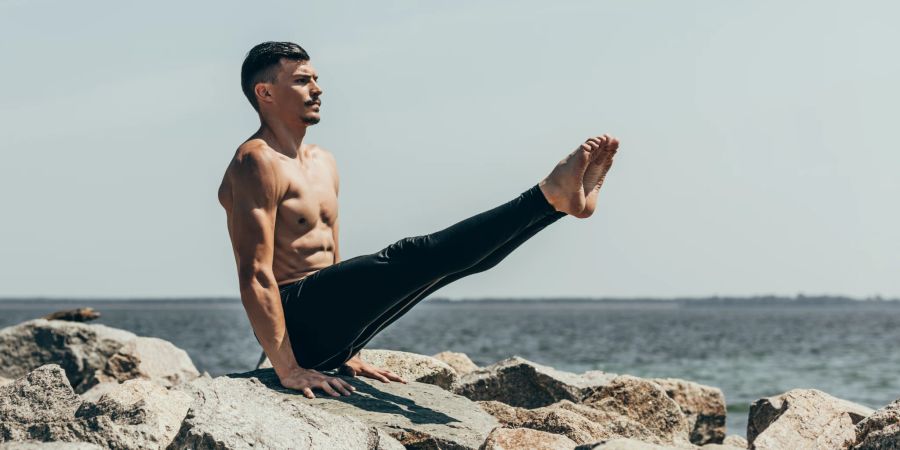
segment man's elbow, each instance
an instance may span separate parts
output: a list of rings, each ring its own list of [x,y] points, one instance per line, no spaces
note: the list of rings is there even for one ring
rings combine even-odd
[[[271,268],[255,264],[247,264],[239,267],[238,272],[239,282],[241,290],[260,288],[267,289],[272,287],[276,282],[273,272]]]

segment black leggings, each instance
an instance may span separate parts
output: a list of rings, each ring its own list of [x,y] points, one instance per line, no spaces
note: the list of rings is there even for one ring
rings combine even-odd
[[[284,309],[285,321],[295,357],[300,367],[324,370],[338,368],[369,342],[376,334],[434,291],[455,280],[493,267],[525,241],[545,227],[567,214],[557,211],[549,204],[538,186],[534,186],[511,201],[462,221],[435,233],[401,239],[376,253],[358,256],[324,268],[306,278],[279,286]]]

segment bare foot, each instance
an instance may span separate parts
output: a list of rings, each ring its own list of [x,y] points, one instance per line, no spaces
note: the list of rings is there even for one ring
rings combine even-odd
[[[611,167],[615,155],[619,145],[619,141],[615,138],[605,133],[604,135],[597,138],[602,144],[601,148],[593,152],[590,164],[586,170],[583,180],[583,188],[586,195],[585,207],[577,217],[582,218],[586,218],[591,216],[595,210],[599,193],[606,175]]]
[[[549,175],[538,184],[550,204],[558,211],[580,218],[589,217],[593,212],[596,204],[597,194],[610,164],[612,155],[618,146],[618,141],[607,135],[599,137],[590,138],[559,162]],[[608,149],[614,141],[615,144],[612,151]]]

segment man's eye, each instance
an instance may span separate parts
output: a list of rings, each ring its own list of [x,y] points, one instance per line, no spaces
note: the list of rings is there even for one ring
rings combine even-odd
[[[309,79],[307,78],[300,78],[295,81],[300,82],[301,82],[305,83],[309,81]]]

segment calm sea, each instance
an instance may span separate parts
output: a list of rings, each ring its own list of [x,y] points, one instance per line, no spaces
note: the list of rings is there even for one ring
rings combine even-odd
[[[795,388],[816,388],[845,399],[878,408],[900,397],[900,302],[837,302],[803,305],[743,302],[643,302],[523,301],[455,302],[426,300],[374,339],[369,347],[433,354],[445,350],[464,352],[481,366],[515,355],[563,370],[578,372],[595,369],[644,377],[677,377],[721,388],[727,397],[729,433],[744,435],[751,401]],[[128,301],[0,301],[0,326],[4,327],[58,310],[90,305],[104,315],[97,322],[139,334],[163,338],[188,351],[199,370],[215,375],[252,370],[260,351],[239,300],[184,300]]]

